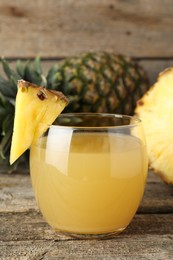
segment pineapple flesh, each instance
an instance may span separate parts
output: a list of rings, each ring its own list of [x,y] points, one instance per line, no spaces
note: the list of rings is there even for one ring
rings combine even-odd
[[[136,107],[135,112],[140,118],[142,120],[145,132],[148,149],[149,163],[149,167],[157,174],[162,178],[165,183],[173,184],[173,68],[168,68],[160,74],[157,81],[151,88],[138,102]]]
[[[23,80],[18,80],[18,90],[16,98],[15,116],[10,156],[10,164],[14,163],[31,145],[33,143],[40,137],[55,120],[65,107],[68,103],[68,99],[60,92],[47,89],[30,83]]]

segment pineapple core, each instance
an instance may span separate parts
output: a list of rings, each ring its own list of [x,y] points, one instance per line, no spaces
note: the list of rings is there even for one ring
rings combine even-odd
[[[10,156],[10,164],[14,163],[31,145],[33,143],[40,137],[55,120],[65,107],[68,103],[68,99],[60,92],[47,89],[30,83],[23,80],[18,80],[18,90],[16,98],[15,113],[14,124]]]

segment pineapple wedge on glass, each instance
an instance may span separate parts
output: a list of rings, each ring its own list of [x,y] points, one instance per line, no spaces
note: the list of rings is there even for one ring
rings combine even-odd
[[[150,168],[163,179],[164,182],[168,183],[173,185],[173,68],[168,68],[160,74],[157,81],[151,88],[138,102],[136,107],[135,112],[140,118],[142,120],[145,132],[148,149],[149,163]]]
[[[14,163],[31,145],[33,143],[40,137],[55,120],[65,107],[68,103],[68,99],[60,92],[46,89],[46,88],[35,85],[23,80],[18,80],[18,90],[16,98],[15,114],[14,125],[11,148],[10,157],[10,164]]]

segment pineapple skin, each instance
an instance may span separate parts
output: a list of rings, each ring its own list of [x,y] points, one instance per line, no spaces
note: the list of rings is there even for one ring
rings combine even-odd
[[[65,112],[106,112],[110,113],[133,114],[137,101],[149,88],[149,84],[147,76],[143,68],[132,59],[128,57],[105,52],[90,52],[88,53],[83,53],[78,56],[64,59],[51,68],[47,76],[47,84],[48,88],[61,91],[70,98],[70,103],[68,107],[66,107]]]
[[[173,87],[173,68],[168,68],[159,74],[158,80],[142,98],[137,102],[137,106],[135,112],[142,121],[144,128],[148,150],[149,164],[149,168],[162,179],[165,183],[173,185],[173,150],[172,146],[173,142]]]

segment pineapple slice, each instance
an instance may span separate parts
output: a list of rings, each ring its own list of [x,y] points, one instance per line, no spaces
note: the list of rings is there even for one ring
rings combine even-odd
[[[148,149],[149,163],[149,167],[157,174],[162,178],[165,183],[173,184],[173,68],[170,68],[160,73],[159,77],[157,81],[154,85],[138,102],[136,107],[135,112],[140,118],[142,120],[145,132]]]
[[[23,80],[18,80],[18,92],[16,98],[15,116],[14,121],[14,126],[12,140],[10,156],[10,165],[17,160],[31,145],[33,143],[40,137],[55,120],[65,107],[68,103],[68,99],[60,92],[47,89],[30,83]]]

